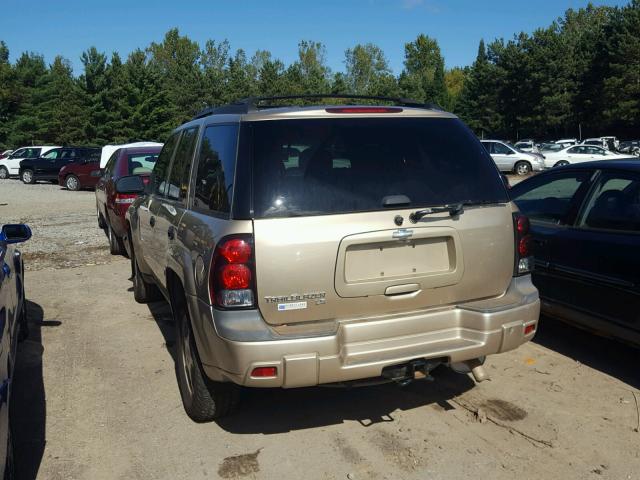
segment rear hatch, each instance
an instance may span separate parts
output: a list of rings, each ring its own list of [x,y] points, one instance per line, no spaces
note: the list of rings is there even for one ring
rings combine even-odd
[[[247,128],[253,141],[253,205],[258,306],[266,322],[275,325],[341,320],[439,307],[503,294],[513,274],[514,242],[511,209],[503,183],[489,155],[459,119],[388,114],[372,118],[353,115],[251,122]],[[462,210],[431,211],[413,223],[410,215],[423,209],[462,204]]]

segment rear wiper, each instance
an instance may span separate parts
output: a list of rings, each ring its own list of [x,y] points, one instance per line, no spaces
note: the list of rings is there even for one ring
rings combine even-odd
[[[463,203],[459,203],[455,204],[451,204],[442,206],[431,207],[416,211],[410,214],[409,218],[412,223],[416,223],[422,218],[427,215],[439,213],[448,213],[452,217],[457,216],[464,212],[464,207]]]

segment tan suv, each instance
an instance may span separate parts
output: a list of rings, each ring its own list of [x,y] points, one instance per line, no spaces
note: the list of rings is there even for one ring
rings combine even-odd
[[[177,375],[185,410],[194,421],[207,421],[230,412],[236,402],[238,386],[291,388],[325,384],[351,384],[392,381],[404,384],[442,364],[482,379],[484,356],[514,349],[534,336],[539,313],[538,293],[530,278],[528,222],[511,202],[492,159],[471,131],[455,116],[435,108],[395,99],[377,99],[380,105],[282,106],[290,97],[251,99],[205,112],[172,132],[157,160],[149,187],[127,212],[129,227],[127,246],[132,262],[135,300],[145,303],[162,294],[171,304],[177,327]],[[138,177],[123,177],[115,187],[121,193],[142,193],[144,186]]]

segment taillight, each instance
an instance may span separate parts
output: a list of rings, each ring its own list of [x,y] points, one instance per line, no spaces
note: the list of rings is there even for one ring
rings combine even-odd
[[[531,248],[531,238],[529,220],[528,218],[520,213],[514,213],[513,216],[515,240],[515,256],[514,275],[517,276],[529,273],[533,267],[533,260]]]
[[[222,239],[217,245],[212,258],[209,281],[211,303],[216,306],[223,308],[246,308],[255,306],[255,273],[252,235],[232,235]]]

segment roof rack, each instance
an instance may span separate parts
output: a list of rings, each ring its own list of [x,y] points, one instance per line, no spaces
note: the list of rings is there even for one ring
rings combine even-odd
[[[394,103],[395,105],[416,108],[435,110],[443,110],[436,104],[425,103],[410,99],[398,97],[375,96],[363,95],[333,94],[309,94],[305,95],[263,96],[244,98],[233,102],[229,104],[217,107],[208,107],[196,114],[193,118],[194,120],[212,115],[221,114],[246,114],[264,109],[284,107],[289,105],[278,105],[264,104],[265,101],[278,102],[285,100],[306,100],[335,99],[374,100]]]

